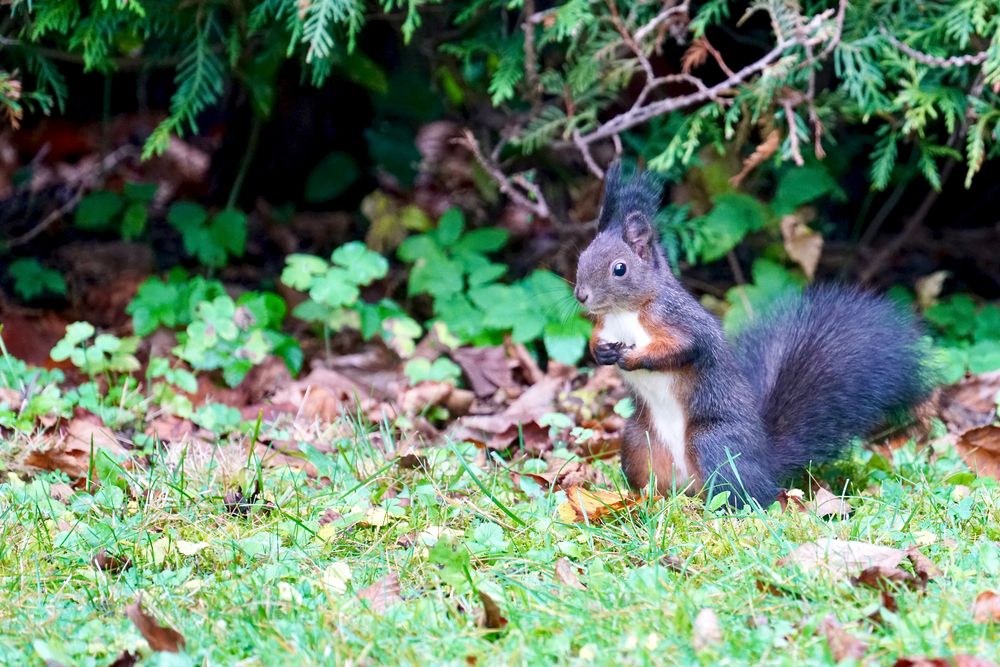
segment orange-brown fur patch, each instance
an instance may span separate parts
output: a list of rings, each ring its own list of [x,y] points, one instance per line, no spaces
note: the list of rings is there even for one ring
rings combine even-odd
[[[642,399],[632,394],[636,404],[634,415],[627,421],[623,434],[621,450],[622,467],[628,481],[633,488],[642,488],[649,483],[651,469],[656,481],[657,494],[666,495],[674,488],[674,458],[665,444],[660,442],[650,420],[649,408]],[[686,462],[693,479],[689,480],[678,479],[675,486],[692,494],[701,491],[703,479],[692,443],[692,430],[688,424],[686,435]],[[694,386],[694,369],[684,369],[676,372],[681,381],[677,384],[678,398],[685,411]]]

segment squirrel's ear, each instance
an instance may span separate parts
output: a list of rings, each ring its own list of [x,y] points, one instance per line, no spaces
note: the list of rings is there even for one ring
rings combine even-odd
[[[654,247],[657,242],[656,233],[649,218],[644,214],[637,212],[633,212],[626,217],[623,232],[623,239],[630,248],[645,261],[649,261],[655,256]]]

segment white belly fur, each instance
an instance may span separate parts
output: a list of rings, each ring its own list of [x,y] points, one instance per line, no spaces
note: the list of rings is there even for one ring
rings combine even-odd
[[[645,404],[649,412],[657,440],[669,449],[679,480],[687,480],[690,475],[686,453],[686,425],[685,414],[678,399],[675,385],[677,378],[674,372],[622,371],[623,377]],[[639,349],[648,345],[652,338],[639,321],[638,312],[613,312],[604,316],[600,339],[611,342],[621,342]]]

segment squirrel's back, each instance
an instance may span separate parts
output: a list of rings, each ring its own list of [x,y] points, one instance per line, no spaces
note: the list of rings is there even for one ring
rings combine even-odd
[[[839,454],[853,437],[869,435],[891,414],[912,408],[927,397],[933,384],[924,362],[926,351],[922,349],[920,328],[914,317],[889,299],[854,288],[828,285],[809,288],[804,294],[785,297],[763,313],[735,341],[737,358],[761,405],[761,413],[768,435],[775,473],[783,476],[813,461],[829,460]]]

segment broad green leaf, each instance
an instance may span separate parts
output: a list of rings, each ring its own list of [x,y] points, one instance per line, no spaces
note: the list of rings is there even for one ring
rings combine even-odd
[[[183,233],[187,230],[195,229],[204,226],[208,218],[206,210],[201,206],[192,202],[180,201],[171,205],[168,211],[167,220],[171,225]]]
[[[46,267],[33,258],[22,258],[11,262],[7,270],[14,282],[14,291],[27,301],[32,300],[36,297],[45,294],[65,295],[67,290],[65,281],[61,273],[53,269]]]
[[[438,226],[434,233],[439,244],[443,247],[447,247],[456,243],[461,236],[465,225],[464,215],[458,208],[451,208],[442,215],[439,221]]]
[[[314,300],[325,305],[332,307],[344,306],[352,304],[358,299],[359,293],[358,287],[347,270],[339,267],[330,267],[325,274],[315,280],[309,292],[310,297]]]
[[[801,167],[791,167],[781,175],[776,193],[772,205],[775,213],[780,216],[794,212],[798,207],[815,200],[825,195],[839,191],[837,184],[826,168],[820,165],[808,165]]]
[[[126,209],[122,218],[121,229],[122,238],[126,240],[133,240],[139,238],[143,233],[146,227],[148,216],[146,204],[142,203],[132,203]]]
[[[383,278],[388,273],[388,261],[380,254],[369,249],[361,241],[353,241],[338,247],[333,253],[331,258],[333,262],[347,269],[358,285],[367,285],[375,280]]]
[[[315,277],[322,275],[329,269],[329,263],[322,258],[312,255],[295,253],[286,257],[286,265],[281,275],[281,282],[299,291],[306,291],[310,288]]]
[[[306,180],[304,197],[307,202],[315,204],[329,202],[340,195],[356,182],[360,175],[359,167],[353,157],[343,152],[333,152],[324,157],[313,169]]]
[[[123,199],[118,193],[103,191],[95,191],[82,198],[76,210],[74,221],[75,226],[81,229],[91,231],[107,229],[114,221],[123,208]]]
[[[155,197],[158,187],[157,183],[129,182],[125,182],[123,189],[123,194],[126,200],[133,203],[149,205]]]
[[[589,321],[578,317],[574,317],[562,322],[550,322],[545,325],[543,336],[543,341],[547,352],[550,357],[565,364],[574,365],[580,361],[585,353],[592,326]]]
[[[766,221],[766,209],[756,198],[740,193],[727,193],[716,196],[712,210],[708,214],[692,221],[692,225],[697,231],[701,244],[701,256],[703,261],[709,262],[719,259],[741,242],[748,233],[761,229]]]
[[[247,235],[247,220],[245,214],[235,209],[224,209],[214,216],[211,223],[212,235],[215,243],[225,249],[233,256],[240,257],[244,254]]]
[[[506,245],[509,237],[507,230],[500,228],[483,228],[469,231],[456,242],[454,247],[456,252],[463,251],[472,251],[482,253],[486,253],[498,251]]]

